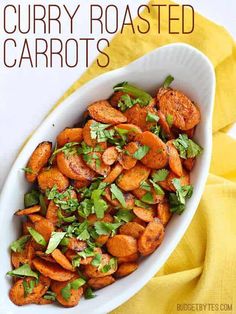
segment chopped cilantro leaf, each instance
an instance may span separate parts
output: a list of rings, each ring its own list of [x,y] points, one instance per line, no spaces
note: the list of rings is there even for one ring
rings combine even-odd
[[[28,230],[31,235],[36,242],[37,243],[43,246],[46,246],[47,244],[47,243],[43,236],[34,229],[31,227],[27,227]]]
[[[165,193],[161,187],[156,183],[152,180],[149,181],[152,183],[152,184],[155,191],[157,195],[164,195]]]
[[[26,173],[31,174],[37,174],[37,172],[33,171],[32,168],[28,167],[25,167],[21,169]]]
[[[121,223],[111,223],[99,221],[97,222],[95,222],[94,226],[96,231],[98,235],[110,235],[112,233],[113,235],[117,228],[118,228],[123,224]]]
[[[50,237],[46,252],[44,253],[48,254],[52,253],[57,247],[65,236],[67,234],[64,232],[52,232],[51,237]]]
[[[114,184],[111,184],[110,190],[112,194],[114,197],[115,198],[119,201],[123,208],[126,208],[126,202],[124,196],[122,192],[117,186],[117,185],[113,183]]]
[[[85,299],[91,299],[95,297],[96,297],[96,296],[91,288],[89,288],[91,287],[87,288],[84,295]]]
[[[145,209],[149,208],[149,205],[148,205],[137,199],[135,199],[135,205],[142,208],[147,208]]]
[[[101,263],[102,259],[102,255],[97,253],[94,257],[91,263],[91,265],[96,266],[94,267],[99,267]]]
[[[98,143],[103,142],[104,142],[113,134],[114,136],[114,130],[106,130],[109,126],[110,128],[110,124],[105,124],[97,122],[94,122],[90,127],[90,131],[91,137],[92,139],[96,139]]]
[[[153,204],[154,201],[153,196],[151,192],[147,192],[141,199],[141,201],[149,204]]]
[[[203,149],[196,143],[190,139],[188,137],[186,134],[179,134],[179,137],[175,140],[173,142],[174,145],[179,152],[180,156],[180,157],[185,159],[188,158],[192,158],[196,157],[202,153]]]
[[[131,221],[134,217],[133,213],[132,212],[128,210],[124,210],[120,209],[116,214],[115,217],[117,222],[121,222],[122,221],[127,222]]]
[[[174,77],[170,75],[168,76],[167,76],[163,84],[164,89],[165,88],[168,88],[174,80]]]
[[[140,160],[149,152],[150,148],[149,146],[143,145],[144,146],[140,146],[137,151],[133,154],[133,158],[138,159],[136,160]]]
[[[32,190],[24,195],[24,205],[26,208],[39,204],[39,195],[40,195],[39,191],[32,189],[34,190]]]
[[[149,183],[147,181],[143,181],[142,183],[141,181],[140,188],[141,188],[147,191],[151,191],[151,187]]]
[[[11,271],[7,272],[7,275],[19,277],[33,277],[38,279],[38,273],[35,272],[31,270],[30,266],[28,264],[24,264],[18,268],[15,269]]]
[[[151,132],[155,134],[155,135],[159,137],[161,131],[161,127],[158,125],[154,126],[152,126],[150,130]]]
[[[33,292],[33,290],[37,282],[37,280],[33,279],[32,279],[28,281],[27,282],[24,278],[23,283],[24,293],[24,297],[26,297]]]
[[[127,94],[123,94],[125,95],[122,95],[119,102],[118,101],[118,106],[122,112],[124,112],[128,109],[132,107],[136,104],[141,102],[141,100],[137,98],[138,99],[133,99]]]
[[[30,238],[30,235],[26,235],[19,238],[19,239],[11,243],[10,247],[12,251],[17,252],[22,252],[24,249],[26,244]]]
[[[159,170],[158,170],[152,174],[152,178],[155,183],[157,182],[164,181],[167,177],[169,173],[170,172],[166,169],[161,169]]]
[[[159,118],[158,115],[156,115],[150,112],[148,112],[146,117],[146,121],[149,122],[158,122]]]
[[[173,124],[173,116],[169,114],[168,113],[166,117],[166,121],[171,129],[172,126]]]
[[[43,297],[44,299],[49,300],[56,301],[56,293],[55,293],[51,291],[49,289]]]

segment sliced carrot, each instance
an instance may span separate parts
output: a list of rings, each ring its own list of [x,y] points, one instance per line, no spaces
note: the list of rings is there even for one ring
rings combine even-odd
[[[184,133],[188,135],[188,138],[192,138],[194,136],[195,128],[195,127],[191,129],[185,131]]]
[[[55,249],[51,254],[54,260],[61,266],[65,269],[72,271],[74,271],[74,268],[70,262],[66,257],[59,249]]]
[[[46,191],[46,189],[51,189],[56,185],[58,190],[61,191],[65,190],[69,185],[69,181],[67,177],[62,174],[57,168],[53,168],[46,170],[46,169],[41,172],[38,176],[38,182],[39,186],[42,191]]]
[[[132,191],[132,192],[138,199],[142,200],[148,192],[149,193],[152,195],[152,200],[150,199],[148,203],[149,204],[156,204],[163,200],[164,196],[165,195],[160,195],[156,193],[153,187],[150,187],[150,191],[146,191],[146,190],[140,187],[139,188]]]
[[[27,181],[31,183],[35,181],[40,171],[47,163],[51,155],[52,151],[52,143],[50,142],[41,142],[36,148],[32,154],[27,164],[27,169],[28,167],[30,171],[25,174]]]
[[[26,222],[25,220],[22,224],[22,231],[23,235],[25,235],[29,234],[28,228],[31,227],[33,227],[33,223],[28,220]]]
[[[78,276],[74,276],[73,278],[69,280],[64,282],[60,282],[56,281],[52,282],[51,287],[52,290],[55,294],[56,292],[56,298],[59,303],[65,307],[71,307],[75,306],[79,303],[80,299],[82,296],[83,292],[83,288],[81,287],[78,289],[70,289],[70,295],[68,299],[66,299],[63,297],[62,290],[71,282],[72,282],[78,278],[80,277]]]
[[[143,226],[135,222],[129,222],[123,225],[119,228],[119,233],[122,234],[132,236],[132,237],[137,239],[142,233],[145,229]]]
[[[161,96],[159,100],[159,107],[165,116],[170,115],[173,117],[173,125],[182,130],[187,130],[191,129],[197,125],[200,121],[201,116],[199,110],[195,104],[185,95],[181,92],[176,90],[169,90]]]
[[[149,168],[158,169],[165,167],[168,161],[168,156],[166,146],[164,142],[158,137],[154,134],[148,131],[146,131],[136,137],[137,141],[141,144],[149,147],[149,150],[147,154],[142,158],[141,162]]]
[[[42,215],[36,214],[30,214],[32,215],[28,215],[28,219],[29,218],[31,222],[35,223],[35,222],[39,221],[45,217],[40,216]]]
[[[119,177],[117,181],[118,186],[125,191],[131,191],[138,188],[139,187],[141,182],[146,180],[148,177],[150,173],[150,169],[148,168],[144,165],[139,162],[137,162],[137,164],[132,168],[128,170],[123,171],[122,175],[120,176]]]
[[[123,167],[118,163],[116,163],[114,167],[113,167],[108,175],[103,181],[103,182],[111,184],[112,183],[113,183],[122,172],[123,171]]]
[[[146,227],[147,223],[136,216],[132,221],[137,223],[143,226],[144,227]]]
[[[17,305],[24,305],[37,302],[46,292],[48,289],[50,285],[50,279],[40,275],[38,283],[35,285],[31,293],[30,293],[26,296],[23,282],[26,281],[28,285],[33,279],[29,277],[23,279],[19,279],[19,280],[15,282],[11,289],[10,288],[9,296],[12,302]]]
[[[137,241],[133,237],[126,235],[116,235],[108,239],[106,244],[108,252],[114,256],[119,257],[128,256],[137,252]]]
[[[112,124],[113,125],[126,122],[127,118],[119,111],[115,109],[111,106],[107,100],[103,100],[95,102],[88,107],[88,110],[91,117],[97,121],[104,123]]]
[[[49,299],[44,299],[46,298],[42,297],[35,302],[34,303],[39,305],[43,305],[50,304],[54,303],[54,301]]]
[[[182,165],[181,160],[179,154],[172,141],[168,141],[166,144],[169,157],[169,164],[170,168],[177,176],[181,177],[183,173]]]
[[[108,100],[112,107],[116,108],[117,106],[118,108],[118,104],[121,99],[121,95],[122,97],[125,93],[121,91],[117,91],[119,92],[114,92],[109,99],[110,100]]]
[[[115,279],[111,276],[104,276],[106,277],[94,278],[89,279],[88,284],[92,289],[96,290],[101,289],[115,282]]]
[[[29,208],[24,209],[16,211],[15,214],[15,215],[20,216],[28,215],[39,212],[41,208],[39,205],[34,205],[36,206],[33,206]]]
[[[63,146],[67,143],[72,142],[76,142],[80,143],[82,140],[83,139],[82,128],[65,128],[57,137],[57,141],[58,147],[62,147]]]
[[[93,170],[89,168],[83,160],[83,158],[79,155],[75,154],[67,156],[62,152],[57,155],[57,164],[60,171],[66,176],[71,179],[78,180],[92,180],[96,175],[96,174]]]
[[[156,249],[161,243],[163,239],[164,235],[164,228],[161,222],[157,219],[153,220],[155,221],[149,222],[145,230],[138,240],[138,249],[140,253],[144,256],[148,255],[154,252]]]
[[[119,264],[129,262],[134,262],[138,260],[139,256],[139,254],[137,253],[135,253],[128,256],[120,257],[117,258],[118,265]]]
[[[161,127],[161,128],[164,132],[165,136],[169,139],[175,138],[174,137],[174,136],[172,132],[171,131],[169,124],[167,123],[165,115],[159,110],[158,111],[159,120],[158,122]]]
[[[126,123],[127,124],[119,124],[115,127],[119,132],[119,129],[125,130],[126,132],[127,140],[130,141],[134,141],[136,136],[138,136],[136,135],[142,133],[142,131],[138,126],[134,124],[130,124]]]
[[[115,146],[111,146],[106,149],[102,155],[102,159],[105,164],[111,166],[109,165],[113,165],[116,161],[118,157],[119,154],[116,147]]]
[[[97,121],[90,119],[92,120],[88,120],[83,129],[83,138],[85,143],[89,146],[94,147],[98,145],[104,150],[107,148],[107,143],[105,142],[97,143],[96,139],[92,139],[91,134],[91,126]]]
[[[102,154],[98,152],[91,152],[84,156],[84,160],[87,166],[94,171],[99,174],[105,177],[109,174],[111,170],[110,166],[104,163],[102,158]]]
[[[53,256],[49,255],[42,251],[36,251],[35,254],[38,258],[39,257],[44,260],[48,262],[55,263],[57,262],[51,257]]]
[[[59,221],[58,214],[58,206],[51,200],[48,206],[46,214],[46,218],[55,226]]]
[[[190,177],[189,173],[185,170],[183,168],[183,174],[179,179],[174,172],[170,171],[167,177],[164,181],[159,182],[159,185],[164,189],[168,191],[174,191],[176,190],[172,182],[172,180],[176,178],[181,180],[180,181],[182,186],[191,184],[190,183]]]
[[[112,223],[113,221],[113,217],[108,213],[106,213],[102,219],[98,219],[96,215],[97,214],[91,214],[87,217],[87,221],[92,225],[93,224],[97,221],[102,221]]]
[[[148,209],[139,207],[134,207],[133,210],[134,213],[137,217],[146,222],[150,222],[153,221],[154,217],[154,210],[152,208]]]
[[[85,179],[81,180],[76,180],[73,182],[73,186],[77,189],[81,189],[81,188],[89,186],[90,182],[89,180]]]
[[[116,207],[121,207],[121,205],[119,201],[115,198],[115,199],[112,198],[112,194],[109,187],[108,186],[105,190],[105,192],[104,196],[109,203]],[[134,196],[130,193],[123,193],[124,198],[127,210],[128,209],[132,209],[134,207],[135,201]]]
[[[105,245],[109,238],[109,236],[107,235],[100,235],[96,238],[96,242],[95,240],[96,244],[102,245],[101,246]]]
[[[187,158],[189,159],[184,159],[183,162],[183,166],[184,166],[186,170],[191,171],[193,168],[195,164],[196,160],[196,158]]]
[[[47,242],[48,242],[51,236],[51,234],[54,230],[54,225],[48,220],[42,217],[42,219],[38,221],[35,222],[34,225],[35,230],[41,234]]]
[[[124,169],[128,170],[132,168],[136,165],[137,161],[138,160],[133,157],[132,157],[134,153],[138,150],[139,146],[135,142],[131,142],[124,146],[122,153],[120,153],[119,158],[120,159],[118,159],[120,163],[123,167]]]
[[[71,279],[74,275],[74,273],[68,270],[66,270],[57,264],[55,263],[51,263],[43,260],[39,258],[35,258],[32,262],[36,270],[37,270],[46,277],[48,277],[54,280],[59,281],[66,281]]]
[[[120,264],[115,274],[114,274],[116,278],[119,278],[124,277],[129,275],[133,272],[138,268],[138,264],[134,262],[126,262],[128,263],[124,263]]]
[[[137,104],[133,106],[124,113],[124,114],[127,118],[127,123],[129,124],[133,124],[139,127],[142,131],[146,131],[156,124],[155,122],[148,122],[147,119],[147,114],[150,113],[156,115],[157,115],[157,111],[155,108],[155,104],[153,100],[148,106],[142,107],[138,104]]]
[[[109,264],[111,257],[109,254],[102,254],[102,257],[101,262],[99,268],[94,266],[91,264],[85,265],[85,275],[89,277],[90,278],[95,278],[104,277],[112,274],[117,270],[117,266],[115,263],[113,267],[112,267],[106,272],[102,272],[102,270],[104,266]]]
[[[69,238],[69,242],[67,246],[69,250],[70,249],[71,249],[78,252],[83,251],[87,246],[86,242],[79,240],[75,238]]]
[[[157,216],[160,220],[163,225],[166,226],[170,219],[171,219],[172,215],[172,213],[170,211],[170,206],[167,200],[164,200],[164,201],[158,204],[157,209]]]
[[[26,244],[24,248],[21,252],[17,252],[11,251],[11,262],[14,268],[16,268],[20,267],[20,265],[24,264],[28,263],[27,264],[31,265],[32,261],[33,257],[34,259],[35,252],[34,248],[32,244],[32,241],[29,240]]]

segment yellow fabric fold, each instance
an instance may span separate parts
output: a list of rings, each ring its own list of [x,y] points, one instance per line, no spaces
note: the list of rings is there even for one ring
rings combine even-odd
[[[213,138],[213,154],[209,178],[197,212],[191,224],[183,238],[171,256],[160,271],[144,288],[128,301],[112,312],[114,314],[154,314],[179,313],[178,304],[188,303],[193,304],[216,304],[215,310],[221,303],[229,305],[227,313],[236,313],[236,269],[235,265],[236,255],[235,245],[236,241],[236,155],[236,142],[221,130],[236,121],[236,90],[235,86],[236,78],[236,47],[232,39],[223,27],[217,25],[196,13],[195,20],[195,31],[189,35],[171,35],[167,33],[167,16],[163,14],[161,24],[162,34],[157,36],[154,32],[143,35],[138,34],[134,35],[127,27],[124,33],[116,35],[112,41],[109,48],[105,49],[111,57],[111,64],[106,68],[99,68],[95,61],[88,70],[67,92],[60,100],[57,105],[79,87],[99,74],[127,64],[151,50],[166,44],[176,42],[184,42],[192,45],[199,49],[209,57],[216,69],[217,84],[213,126],[214,133]],[[170,4],[171,2],[163,0],[153,0],[149,4]],[[151,25],[156,27],[156,19],[153,12],[151,18]],[[204,313],[222,313],[208,308]],[[142,13],[145,18],[150,18],[147,10]],[[191,309],[182,313],[192,313]],[[190,18],[189,12],[187,18],[187,24]],[[133,22],[137,25],[137,19]],[[230,311],[231,303],[233,307]]]

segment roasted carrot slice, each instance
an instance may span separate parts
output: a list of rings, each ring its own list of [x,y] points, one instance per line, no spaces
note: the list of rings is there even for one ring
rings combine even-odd
[[[40,211],[41,207],[38,205],[36,205],[25,209],[19,210],[15,212],[15,215],[20,216],[28,215],[36,213]]]
[[[171,141],[166,142],[167,150],[169,157],[169,164],[170,168],[177,176],[181,177],[183,173],[182,165],[180,157],[177,150],[173,144],[173,142]]]
[[[83,251],[87,246],[86,242],[79,240],[75,238],[69,238],[69,242],[67,246],[69,250],[70,249],[71,249],[78,252]]]
[[[114,274],[116,278],[119,278],[124,277],[130,274],[135,271],[138,267],[138,264],[134,262],[126,262],[128,263],[124,263],[120,264],[115,274]]]
[[[78,304],[83,293],[83,288],[81,287],[78,289],[70,289],[70,295],[68,299],[66,299],[63,297],[62,290],[71,282],[72,282],[80,277],[77,276],[74,276],[73,278],[65,282],[60,282],[56,281],[52,282],[51,287],[52,290],[55,294],[56,292],[56,298],[59,303],[65,307],[72,307],[77,305]]]
[[[191,171],[193,168],[195,164],[196,160],[196,158],[187,158],[189,159],[184,159],[183,162],[183,166],[184,166],[186,170]]]
[[[137,253],[135,253],[128,256],[120,257],[117,258],[118,265],[119,264],[129,262],[134,262],[138,260],[139,256],[139,254]]]
[[[117,265],[115,264],[106,272],[102,272],[103,267],[109,264],[111,257],[109,254],[102,254],[101,262],[99,267],[96,267],[91,264],[85,265],[85,275],[89,277],[90,278],[95,278],[104,277],[113,274],[117,269]]]
[[[70,262],[66,257],[59,249],[55,249],[51,254],[54,260],[61,266],[65,269],[72,271],[74,271],[74,268]]]
[[[131,142],[124,146],[123,152],[119,154],[119,159],[118,159],[120,163],[123,167],[124,169],[128,170],[132,168],[136,165],[137,161],[138,160],[133,157],[132,157],[134,153],[138,150],[139,146],[135,142]]]
[[[138,199],[142,200],[148,192],[148,194],[151,194],[150,201],[149,199],[148,204],[156,204],[163,200],[164,196],[165,195],[160,195],[156,193],[153,187],[150,187],[150,191],[146,191],[146,190],[140,187],[139,188],[132,191],[132,192]]]
[[[39,221],[45,217],[40,216],[42,215],[36,214],[30,214],[32,215],[28,215],[28,219],[29,218],[31,222],[35,223],[35,222]]]
[[[132,221],[137,223],[143,226],[144,227],[146,227],[147,223],[136,216]]]
[[[127,118],[119,111],[115,109],[111,106],[107,100],[103,100],[95,102],[88,107],[88,110],[91,117],[97,121],[104,123],[115,125],[116,124],[123,123],[127,121]]]
[[[164,228],[161,222],[157,219],[153,220],[155,221],[149,222],[145,230],[138,240],[138,251],[144,256],[148,255],[154,252],[156,249],[161,243],[163,239],[164,235]]]
[[[165,116],[170,115],[173,117],[173,125],[182,130],[187,130],[191,129],[197,125],[200,121],[201,115],[200,117],[200,112],[196,105],[185,95],[181,92],[176,90],[169,90],[161,96],[159,100],[159,107]]]
[[[33,227],[33,223],[31,221],[27,220],[28,221],[24,221],[22,224],[22,231],[23,235],[25,235],[29,234],[28,228],[31,227]]]
[[[108,183],[109,183],[109,184],[114,182],[122,172],[123,171],[123,167],[118,163],[116,164],[115,165],[107,176],[103,181],[103,182]]]
[[[113,221],[113,217],[108,213],[106,213],[102,219],[98,219],[96,215],[97,214],[91,214],[87,217],[87,221],[92,225],[93,224],[97,221],[102,221],[112,223]]]
[[[51,200],[48,206],[46,214],[46,218],[55,226],[59,221],[58,214],[58,206]]]
[[[148,168],[144,165],[139,162],[137,162],[137,164],[132,168],[128,170],[123,171],[122,175],[120,176],[119,177],[117,181],[118,186],[125,191],[131,191],[135,189],[139,188],[141,182],[146,180],[148,177],[150,173],[150,169]]]
[[[115,279],[111,276],[104,276],[106,277],[95,278],[91,278],[87,283],[90,287],[96,290],[101,289],[115,282]]]
[[[112,194],[109,187],[108,186],[105,190],[105,192],[104,196],[109,203],[116,207],[121,207],[121,206],[120,202],[116,199],[114,199],[112,198]],[[134,196],[130,193],[123,193],[124,198],[127,210],[128,209],[132,209],[134,207],[135,201]]]
[[[116,108],[117,106],[118,108],[118,104],[121,99],[121,95],[122,97],[125,93],[121,91],[117,91],[119,92],[114,92],[110,98],[108,99],[110,100],[108,100],[112,107]]]
[[[38,258],[39,257],[44,260],[48,262],[55,263],[57,262],[51,257],[53,256],[49,255],[42,251],[36,251],[35,254]]]
[[[66,176],[71,179],[78,180],[84,180],[84,179],[88,180],[92,180],[96,175],[96,173],[86,165],[81,156],[76,154],[71,155],[67,156],[62,152],[57,155],[57,164],[60,171]]]
[[[67,143],[72,142],[76,142],[80,143],[82,140],[83,139],[82,128],[65,128],[57,137],[57,141],[58,147],[62,147],[63,146]]]
[[[169,139],[175,138],[174,137],[174,136],[172,132],[171,131],[169,124],[167,123],[165,115],[159,110],[158,111],[158,115],[159,119],[158,123],[161,127],[164,132],[165,136]]]
[[[26,176],[27,181],[31,183],[35,181],[40,171],[47,163],[51,155],[52,151],[52,143],[50,142],[41,142],[36,148],[32,154],[27,164],[27,168],[29,169],[29,172],[26,172],[25,176]]]
[[[51,236],[51,234],[54,230],[54,225],[48,220],[42,217],[42,219],[38,221],[35,222],[34,225],[35,230],[41,234],[47,242],[48,242]]]
[[[111,170],[110,166],[104,163],[102,158],[102,154],[98,152],[91,152],[84,156],[83,158],[87,166],[94,171],[99,174],[105,177],[108,175]]]
[[[172,213],[170,211],[170,206],[167,200],[163,200],[165,201],[159,203],[157,207],[157,216],[163,225],[166,226],[170,219],[171,219]]]
[[[57,264],[55,263],[51,263],[43,260],[39,258],[35,258],[32,262],[34,266],[39,272],[45,276],[57,281],[66,281],[71,279],[74,275],[74,273],[68,270],[66,270]]]
[[[191,129],[185,131],[184,133],[188,135],[188,138],[192,138],[194,136],[195,128],[195,127]]]
[[[35,252],[34,248],[32,244],[32,241],[29,240],[26,244],[24,248],[21,252],[17,252],[11,251],[11,262],[14,268],[16,268],[20,267],[20,265],[24,264],[28,263],[27,264],[31,265],[32,261],[33,257],[34,259]]]
[[[164,142],[158,137],[154,134],[148,131],[146,131],[136,137],[137,141],[141,144],[149,147],[149,150],[147,154],[142,158],[141,162],[149,168],[158,169],[165,167],[168,161],[168,156],[166,146]]]
[[[100,235],[96,238],[96,242],[95,240],[96,244],[103,246],[104,245],[105,245],[109,238],[109,236],[107,235]]]
[[[183,168],[183,174],[179,179],[174,172],[170,171],[167,177],[164,181],[159,182],[159,185],[164,189],[168,191],[175,191],[175,188],[172,182],[172,180],[176,178],[181,180],[180,181],[182,186],[191,184],[190,183],[190,177],[189,173],[185,170]]]
[[[153,208],[148,209],[139,207],[134,207],[133,210],[134,214],[139,218],[144,221],[147,222],[153,221],[154,217],[154,212]]]
[[[28,277],[24,279],[20,279],[14,283],[14,284],[10,290],[9,295],[10,298],[13,303],[17,305],[24,305],[32,303],[36,303],[46,292],[48,289],[50,285],[51,280],[41,275],[40,275],[38,283],[33,288],[31,293],[29,293],[26,297],[25,293],[24,284],[25,281],[28,285],[33,279],[29,277]]]
[[[106,149],[102,155],[102,159],[105,164],[111,166],[109,165],[113,165],[116,161],[118,157],[119,154],[116,147],[115,146],[111,146]]]
[[[123,225],[119,228],[119,233],[122,234],[131,236],[136,239],[140,237],[140,236],[143,232],[146,229],[143,226],[135,222],[129,222]]]
[[[96,123],[96,121],[91,119],[92,120],[88,120],[83,129],[83,138],[85,143],[89,146],[94,147],[98,145],[104,150],[107,148],[107,144],[108,143],[104,142],[97,143],[96,139],[92,139],[91,134],[91,125],[92,127],[93,123]]]
[[[129,124],[133,124],[137,126],[143,131],[151,130],[149,129],[157,123],[154,122],[149,122],[147,121],[147,117],[148,113],[150,113],[156,115],[157,115],[157,111],[155,108],[155,103],[153,100],[153,102],[148,105],[149,106],[142,107],[138,104],[135,105],[126,111],[124,114],[127,118],[127,123]]]
[[[120,124],[115,127],[119,132],[119,129],[121,129],[125,131],[125,136],[126,136],[128,141],[134,141],[136,136],[138,136],[136,135],[142,133],[142,131],[138,126],[134,124],[130,124],[126,123],[127,124]]]
[[[43,170],[38,176],[38,183],[41,190],[44,191],[47,189],[51,189],[56,185],[58,190],[61,191],[65,190],[69,185],[69,181],[67,177],[66,177],[56,168],[50,168],[52,169]]]
[[[128,256],[137,252],[137,243],[136,239],[130,236],[126,235],[116,235],[113,237],[109,238],[109,239],[106,244],[108,252],[114,256],[119,257]]]
[[[82,189],[81,188],[89,186],[90,182],[89,180],[85,179],[81,180],[76,180],[73,182],[73,186],[78,189]]]

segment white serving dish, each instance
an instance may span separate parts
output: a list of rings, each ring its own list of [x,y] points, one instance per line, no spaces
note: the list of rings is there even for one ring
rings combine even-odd
[[[18,156],[9,174],[2,191],[0,202],[0,221],[1,225],[0,232],[1,245],[0,256],[0,314],[30,314],[35,313],[46,314],[53,313],[62,314],[66,313],[71,314],[83,313],[94,314],[107,313],[125,302],[137,292],[150,280],[166,261],[184,234],[191,221],[196,210],[203,192],[209,169],[212,145],[212,117],[215,89],[215,76],[213,68],[206,56],[191,46],[180,43],[165,46],[149,53],[125,67],[109,72],[98,77],[83,86],[62,103],[57,109],[50,114],[32,136]],[[42,306],[32,305],[18,307],[11,303],[8,297],[11,281],[5,274],[11,267],[9,251],[9,244],[19,236],[20,219],[13,216],[15,210],[23,207],[23,195],[30,187],[25,180],[22,170],[35,147],[41,142],[45,140],[53,141],[58,133],[67,126],[71,126],[79,121],[88,104],[98,99],[108,98],[111,94],[113,86],[122,81],[128,81],[139,86],[152,93],[160,86],[164,79],[169,73],[175,77],[172,87],[183,91],[200,106],[202,117],[201,122],[196,131],[195,139],[204,148],[204,152],[198,160],[191,176],[191,181],[194,186],[194,194],[187,204],[185,212],[180,216],[173,217],[167,228],[165,238],[161,246],[150,256],[144,259],[136,272],[95,293],[97,297],[90,300],[82,300],[77,307],[67,309],[54,305],[46,305]]]

